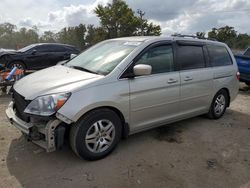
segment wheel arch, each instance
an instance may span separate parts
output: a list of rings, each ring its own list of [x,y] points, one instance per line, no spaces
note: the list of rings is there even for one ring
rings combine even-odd
[[[78,120],[89,113],[90,113],[96,110],[104,109],[108,109],[116,113],[120,119],[121,120],[122,128],[122,138],[127,138],[129,134],[130,130],[129,125],[126,121],[124,116],[122,112],[117,108],[113,106],[98,106],[100,107],[96,107],[91,109],[87,111],[83,114],[81,116]]]
[[[16,62],[20,62],[24,64],[26,70],[27,68],[27,66],[25,62],[21,59],[14,59],[10,60],[9,63],[8,61],[6,65],[7,65],[8,68],[10,64]]]
[[[230,105],[230,100],[231,102],[230,97],[230,92],[228,88],[224,87],[220,89],[217,93],[222,90],[226,91],[226,92],[228,96],[227,107],[231,106]]]

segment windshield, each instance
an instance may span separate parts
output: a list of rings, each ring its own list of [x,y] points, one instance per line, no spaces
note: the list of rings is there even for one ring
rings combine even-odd
[[[18,50],[18,52],[25,52],[29,50],[35,46],[34,44],[27,46]]]
[[[112,40],[114,41],[106,41],[98,44],[92,47],[76,57],[67,63],[66,65],[70,67],[76,67],[81,68],[86,71],[95,73],[105,75],[109,74],[116,66],[134,50],[141,42],[131,42],[122,40],[118,41],[116,40]]]

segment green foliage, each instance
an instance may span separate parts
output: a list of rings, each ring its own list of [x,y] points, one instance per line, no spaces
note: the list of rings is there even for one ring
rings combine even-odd
[[[203,39],[201,38],[205,38],[206,33],[204,32],[197,32],[196,35],[197,37]]]
[[[227,43],[230,47],[233,47],[234,42],[237,37],[237,33],[234,29],[234,27],[224,26],[226,27],[216,28],[212,28],[212,31],[208,32],[208,38],[212,38],[217,40],[221,42]]]
[[[160,26],[156,25],[154,25],[141,17],[136,16],[131,8],[129,8],[125,1],[121,0],[113,0],[112,3],[108,3],[106,6],[100,5],[99,4],[95,10],[96,15],[97,13],[97,17],[99,17],[101,26],[106,33],[106,37],[109,38],[124,37],[128,36],[141,35],[159,35],[161,34],[161,30]]]
[[[100,19],[100,26],[96,27],[93,25],[88,25],[87,27],[83,24],[73,27],[66,27],[55,33],[51,31],[46,31],[39,36],[39,32],[36,26],[34,26],[30,29],[24,28],[20,28],[18,31],[16,26],[10,23],[6,23],[0,24],[0,48],[14,48],[12,49],[20,48],[27,45],[40,42],[45,43],[50,43],[57,42],[69,44],[76,46],[78,49],[83,50],[88,47],[106,39],[120,37],[140,35],[161,35],[161,29],[159,25],[155,25],[152,23],[148,23],[148,20],[142,18],[142,14],[140,17],[136,16],[132,9],[127,5],[125,1],[121,0],[113,0],[112,3],[108,3],[106,6],[98,5],[95,10],[95,12]]]
[[[0,24],[0,41],[1,47],[10,48],[20,48],[24,46],[26,46],[33,43],[37,43],[39,40],[39,36],[37,32],[35,27],[31,29],[22,28],[21,27],[19,31],[16,31],[16,26],[12,24],[8,23],[2,23],[4,24]]]
[[[91,46],[95,44],[108,38],[107,35],[107,34],[103,28],[101,27],[94,27],[94,25],[88,25],[87,28],[87,32],[85,41],[86,43],[86,47]]]
[[[40,40],[40,42],[47,43],[45,42],[49,43],[53,43],[56,42],[56,34],[51,31],[46,31],[41,35]]]
[[[70,44],[76,46],[78,49],[83,50],[85,45],[85,40],[86,26],[82,24],[79,25],[79,26],[63,28],[58,34],[57,32],[57,41],[61,43]]]
[[[208,39],[214,39],[221,42],[226,43],[230,48],[242,50],[248,48],[246,47],[250,46],[250,35],[246,34],[237,34],[237,31],[233,28],[235,27],[226,26],[224,27],[216,28],[212,28],[212,30],[207,33]],[[204,38],[206,34],[205,32],[197,32],[196,35],[197,36],[200,38]]]
[[[23,47],[33,43],[44,42],[59,42],[73,45],[82,50],[101,41],[111,38],[144,35],[149,36],[154,35],[158,36],[161,35],[161,27],[150,22],[144,18],[145,12],[137,9],[138,17],[134,12],[126,3],[124,0],[112,0],[112,2],[104,6],[99,4],[94,11],[100,20],[100,26],[88,25],[81,24],[74,27],[66,27],[56,33],[50,31],[46,31],[39,35],[39,32],[36,25],[29,29],[25,28],[21,28],[18,30],[16,26],[10,23],[4,23],[0,24],[0,48],[12,48],[14,49]],[[197,32],[196,35],[200,38],[204,38],[206,36],[228,44],[230,48],[239,49],[244,49],[250,45],[250,35],[246,34],[237,33],[233,27],[225,26],[226,27],[213,28],[208,33],[202,32]]]

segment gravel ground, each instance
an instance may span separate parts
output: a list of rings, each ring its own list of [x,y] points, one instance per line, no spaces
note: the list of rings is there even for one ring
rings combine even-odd
[[[122,140],[118,147],[111,155],[104,159],[94,162],[90,162],[81,160],[73,154],[67,145],[62,150],[51,153],[47,153],[32,143],[25,141],[20,132],[8,123],[4,112],[10,99],[8,96],[0,96],[0,187],[61,187],[82,187],[86,188],[90,187],[94,188],[105,187],[109,188],[126,187],[178,187],[199,188],[203,187],[212,188],[216,187],[221,188],[227,188],[234,187],[246,188],[250,187],[250,88],[242,84],[240,93],[226,113],[220,120],[210,120],[203,117],[197,117],[131,136],[127,140]]]

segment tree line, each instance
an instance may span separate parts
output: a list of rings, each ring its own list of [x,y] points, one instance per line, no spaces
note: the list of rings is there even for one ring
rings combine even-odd
[[[105,5],[99,5],[93,10],[99,19],[100,25],[98,26],[82,24],[72,27],[65,27],[58,32],[46,31],[39,35],[39,29],[35,26],[28,28],[23,27],[19,29],[14,24],[8,23],[4,23],[0,24],[0,48],[5,48],[18,49],[27,45],[40,42],[45,43],[56,43],[54,42],[70,44],[76,46],[78,49],[83,50],[94,44],[103,40],[117,37],[136,36],[144,35],[149,36],[153,35],[157,36],[161,35],[161,27],[151,22],[144,18],[145,13],[138,9],[136,13],[126,4],[125,0],[113,0],[112,2]],[[213,28],[208,32],[197,32],[196,35],[199,38],[205,38],[205,37],[226,43],[233,49],[244,49],[250,45],[250,35],[238,33],[233,27],[226,26],[219,28]]]
[[[202,32],[197,32],[196,35],[199,38],[205,38],[206,34],[208,39],[216,40],[222,42],[226,43],[230,48],[235,49],[240,49],[238,50],[246,49],[249,45],[250,47],[250,35],[246,33],[242,34],[243,33],[239,33],[233,28],[235,27],[226,26],[224,27],[216,28],[212,28],[208,33]]]
[[[66,27],[62,29],[58,32],[46,31],[41,35],[39,35],[38,27],[34,26],[28,29],[24,27],[18,30],[14,24],[8,23],[4,23],[0,24],[0,48],[9,48],[13,49],[20,48],[26,46],[30,44],[42,42],[45,43],[52,43],[56,42],[70,44],[75,46],[81,50],[83,50],[89,46],[106,39],[121,37],[131,36],[146,35],[161,35],[161,26],[150,23],[147,19],[143,18],[144,14],[137,14],[127,5],[125,1],[121,0],[114,0],[103,7],[103,5],[98,5],[94,10],[94,11],[100,22],[100,26],[80,24],[78,26],[70,27]]]

